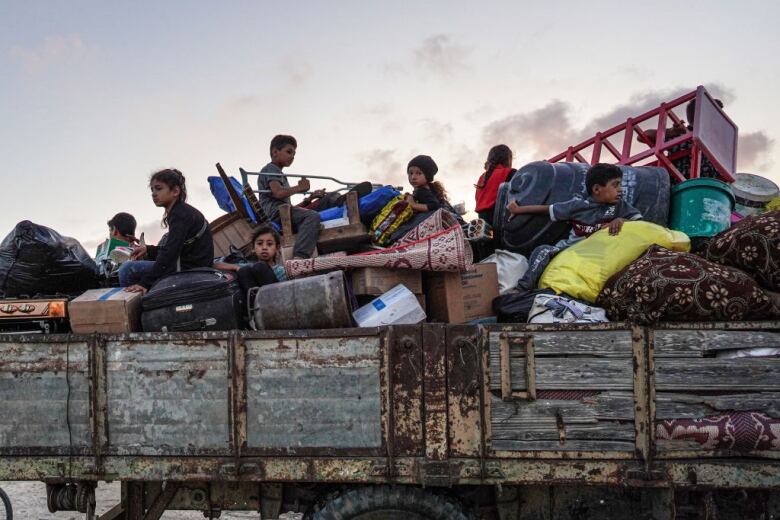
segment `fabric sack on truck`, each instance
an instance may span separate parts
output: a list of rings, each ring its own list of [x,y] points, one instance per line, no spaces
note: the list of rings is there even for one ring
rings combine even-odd
[[[523,277],[528,268],[528,260],[521,254],[499,249],[491,255],[480,261],[480,263],[496,263],[498,276],[499,290],[499,294],[505,294],[512,289],[516,287],[519,279]]]
[[[144,297],[142,303],[142,326],[144,332],[160,331],[165,332],[207,330],[230,330],[239,328],[243,325],[244,297],[234,273],[208,268],[199,268],[175,273],[158,280]]]
[[[408,220],[413,217],[414,213],[408,202],[405,201],[403,196],[399,195],[386,204],[373,220],[370,229],[372,240],[376,245],[385,246],[390,243],[390,239],[394,232],[404,223]]]
[[[554,291],[550,289],[538,289],[533,291],[523,292],[513,291],[503,294],[498,297],[493,299],[492,306],[493,312],[496,316],[499,323],[525,323],[527,322],[536,296],[541,294],[550,295],[555,295]]]
[[[563,293],[575,298],[590,302],[594,302],[608,279],[642,255],[649,246],[656,244],[677,251],[688,251],[690,247],[690,239],[684,233],[667,229],[653,223],[641,221],[624,222],[620,234],[610,235],[608,229],[601,229],[589,237],[565,249],[555,256],[545,270],[539,282],[539,288],[550,288],[559,294]]]
[[[529,314],[528,323],[593,323],[608,322],[605,310],[564,296],[554,295],[538,294],[534,299],[533,305]]]

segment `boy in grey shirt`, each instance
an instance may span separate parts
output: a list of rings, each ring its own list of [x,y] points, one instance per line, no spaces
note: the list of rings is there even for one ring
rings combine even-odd
[[[554,256],[562,250],[586,238],[596,231],[607,226],[611,235],[617,235],[626,220],[641,220],[641,213],[621,198],[622,172],[618,166],[609,164],[597,164],[590,168],[586,175],[586,188],[589,196],[585,199],[577,197],[564,202],[547,205],[533,205],[521,206],[515,201],[510,202],[507,207],[512,215],[534,213],[540,214],[549,213],[551,221],[569,221],[573,227],[569,236],[554,245],[541,245],[534,249],[529,260],[529,268],[517,284],[518,289],[525,291],[534,290],[544,270]]]
[[[306,179],[302,179],[292,188],[282,169],[291,165],[296,154],[297,142],[293,136],[285,135],[277,135],[271,140],[270,149],[271,161],[261,169],[258,181],[259,196],[258,200],[262,209],[271,220],[279,221],[279,207],[284,204],[290,204],[292,223],[297,234],[293,252],[293,258],[300,259],[311,258],[319,238],[320,226],[320,218],[318,212],[308,209],[291,205],[290,195],[307,192],[310,188],[310,182]],[[311,196],[320,197],[324,195],[324,190],[317,190]]]

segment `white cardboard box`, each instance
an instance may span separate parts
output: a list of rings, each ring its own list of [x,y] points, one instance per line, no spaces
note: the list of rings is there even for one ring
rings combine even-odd
[[[353,317],[359,327],[371,327],[387,325],[415,324],[425,320],[427,315],[420,305],[416,295],[403,285],[399,284],[379,297],[374,299],[370,303],[359,308],[353,312]]]

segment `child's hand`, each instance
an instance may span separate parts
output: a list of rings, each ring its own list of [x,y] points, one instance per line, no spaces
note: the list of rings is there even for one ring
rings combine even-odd
[[[415,202],[413,195],[409,194],[406,194],[404,198],[405,201],[410,204]]]
[[[125,288],[124,290],[127,292],[142,293],[140,294],[144,295],[147,293],[148,289],[140,285],[136,284]]]
[[[619,234],[619,233],[622,228],[622,226],[626,219],[621,218],[617,218],[608,223],[609,235],[615,235]]]
[[[513,215],[518,214],[521,212],[521,206],[515,201],[517,200],[512,200],[507,206],[507,208]]]
[[[146,245],[141,245],[134,248],[131,254],[131,260],[139,260],[144,259],[147,251],[147,249]]]
[[[300,179],[297,184],[297,189],[301,192],[305,192],[310,190],[310,182],[309,180],[304,178],[305,179]]]

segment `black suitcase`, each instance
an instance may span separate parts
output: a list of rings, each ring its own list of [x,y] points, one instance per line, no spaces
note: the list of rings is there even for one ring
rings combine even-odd
[[[199,268],[175,273],[158,280],[142,300],[142,327],[145,332],[164,332],[210,330],[230,330],[243,327],[244,298],[235,274],[208,268]]]

